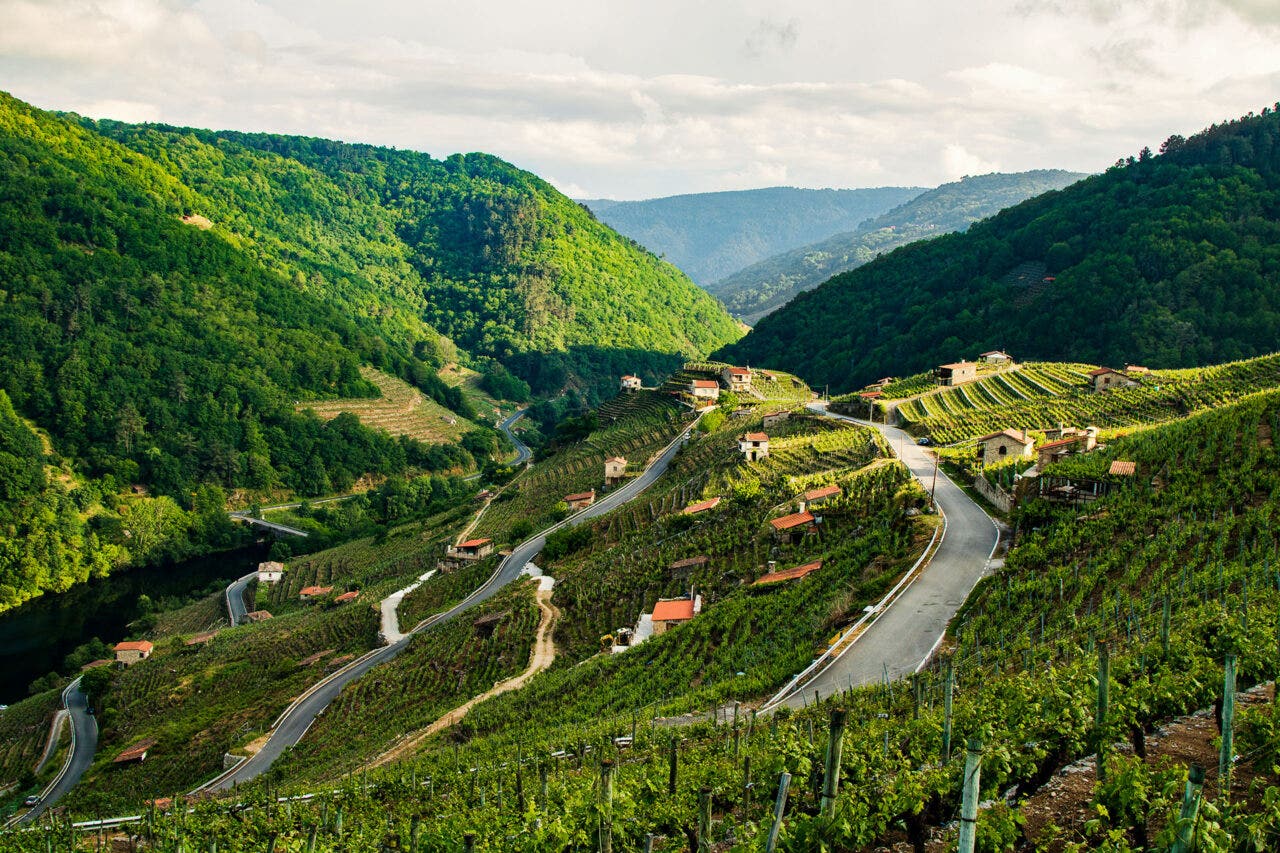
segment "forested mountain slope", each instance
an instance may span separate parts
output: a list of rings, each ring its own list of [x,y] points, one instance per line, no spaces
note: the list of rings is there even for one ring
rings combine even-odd
[[[436,160],[426,154],[312,138],[129,125],[106,121],[86,124],[157,160],[178,178],[218,202],[213,220],[239,235],[261,258],[308,290],[342,299],[371,289],[379,302],[393,296],[471,353],[499,359],[541,393],[557,392],[566,384],[615,384],[618,372],[634,372],[659,362],[667,369],[735,339],[740,333],[730,317],[678,270],[608,228],[541,179],[487,154],[465,154]]]
[[[1146,150],[1099,175],[1027,201],[959,233],[907,246],[804,294],[767,318],[741,343],[724,351],[728,359],[774,364],[835,389],[852,389],[891,371],[903,375],[990,349],[1003,348],[1021,358],[1123,365],[1126,360],[1173,367],[1215,363],[1271,352],[1280,334],[1280,114],[1270,110],[1213,127],[1189,139],[1170,137],[1157,156]]]
[[[1045,191],[1063,188],[1086,175],[1059,170],[1036,170],[1011,174],[997,173],[968,177],[925,192],[850,231],[757,262],[707,286],[707,291],[721,300],[732,314],[752,324],[802,292],[813,288],[834,275],[860,266],[878,255],[908,243],[963,229],[976,221]]]
[[[763,189],[690,194],[637,201],[584,200],[599,219],[671,261],[703,287],[763,258],[846,231],[918,195],[923,188],[891,187],[860,189],[805,189],[790,187],[775,187]]]

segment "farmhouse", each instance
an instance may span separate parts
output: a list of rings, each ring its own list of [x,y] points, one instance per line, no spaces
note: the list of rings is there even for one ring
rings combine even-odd
[[[357,600],[360,594],[359,591],[350,591],[335,597],[334,602],[339,604]]]
[[[257,579],[259,583],[278,583],[283,577],[284,571],[284,567],[282,563],[276,561],[260,562],[257,571]]]
[[[474,561],[483,559],[491,554],[494,546],[492,540],[488,538],[478,538],[464,541],[453,547],[445,549],[448,556],[467,561]]]
[[[721,381],[728,390],[735,392],[741,392],[750,390],[752,378],[752,373],[750,369],[730,366],[725,368],[721,371]]]
[[[1008,429],[981,437],[977,441],[977,455],[983,465],[992,465],[1011,458],[1031,458],[1035,442],[1025,432]]]
[[[299,592],[299,597],[304,600],[315,598],[326,595],[332,592],[333,586],[328,586],[324,587],[315,585],[311,585],[302,588]]]
[[[1106,367],[1101,367],[1087,373],[1093,384],[1093,391],[1096,393],[1119,388],[1135,387],[1139,385],[1138,381],[1122,372]]]
[[[696,514],[713,509],[722,501],[719,496],[690,505],[683,510],[683,514],[688,515]]]
[[[635,391],[642,389],[642,383],[639,377],[632,375],[623,375],[620,380],[620,390],[625,391]]]
[[[651,617],[654,636],[664,633],[669,627],[691,620],[701,612],[702,602],[701,596],[696,595],[691,599],[687,597],[676,599],[661,599],[656,603]]]
[[[787,410],[774,411],[776,412],[766,413],[763,417],[763,425],[766,430],[771,428],[785,421],[790,420],[791,412]]]
[[[694,398],[714,401],[718,399],[720,391],[719,383],[713,380],[701,380],[695,379],[690,382],[689,388],[689,392]]]
[[[767,434],[760,432],[745,433],[739,440],[739,449],[748,462],[754,462],[769,456],[769,438]]]
[[[936,371],[939,386],[954,386],[976,380],[976,363],[970,362],[958,362],[939,366]]]
[[[752,586],[760,586],[779,583],[802,578],[822,567],[823,561],[819,560],[781,571],[770,571],[755,580]]]
[[[1089,452],[1096,447],[1097,428],[1090,427],[1082,433],[1057,440],[1041,446],[1038,450],[1037,467],[1043,470],[1047,465],[1060,460],[1070,455]]]
[[[116,644],[114,648],[116,661],[128,666],[150,657],[154,648],[153,644],[148,641],[125,641]]]
[[[611,486],[621,481],[624,477],[627,465],[627,461],[625,457],[617,456],[606,458],[604,465],[604,477],[606,486]]]
[[[567,495],[562,499],[572,510],[580,510],[590,506],[594,503],[596,495],[594,490]]]
[[[1014,363],[1014,359],[1006,353],[1002,351],[992,351],[981,354],[981,358],[984,363],[992,364],[1000,366],[1005,366]]]
[[[806,510],[771,520],[769,524],[773,527],[775,536],[780,542],[790,544],[800,541],[805,534],[816,528],[815,518],[811,512]]]

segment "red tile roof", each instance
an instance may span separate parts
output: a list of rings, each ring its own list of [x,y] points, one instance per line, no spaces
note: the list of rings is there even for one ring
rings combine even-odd
[[[651,617],[654,622],[685,621],[694,618],[694,601],[687,599],[657,601]]]
[[[883,392],[879,391],[864,391],[859,393],[859,396],[866,399],[875,399],[883,397]]]
[[[748,432],[743,437],[743,441],[754,442],[766,442],[770,439],[767,434],[762,432]]]
[[[803,499],[807,501],[812,501],[819,500],[841,494],[843,490],[838,486],[831,485],[809,490],[803,494]]]
[[[692,387],[697,388],[719,388],[719,382],[712,380],[693,380]]]
[[[133,761],[142,761],[145,757],[149,749],[153,747],[157,741],[153,738],[148,738],[123,751],[113,759],[113,763],[123,763]]]
[[[781,582],[804,577],[822,567],[823,561],[819,560],[796,567],[763,575],[752,584],[759,585]]]
[[[606,458],[606,463],[616,462],[620,462],[626,464],[627,461],[625,457],[619,456],[615,456]]]
[[[952,363],[940,365],[940,369],[954,369],[968,367],[976,367],[976,364],[972,362],[958,362],[956,363]]]
[[[567,495],[562,499],[567,503],[571,503],[577,501],[589,499],[594,499],[595,495],[594,489],[591,491]]]
[[[465,541],[456,546],[459,548],[476,548],[491,543],[492,540],[488,538],[479,538]]]
[[[126,641],[115,644],[114,651],[128,651],[151,652],[154,647],[152,643],[148,641]]]
[[[1102,367],[1089,371],[1087,375],[1091,377],[1095,377],[1108,374],[1125,375],[1121,372],[1107,367]]]
[[[732,376],[750,376],[750,370],[746,368],[732,367],[727,369]]]
[[[314,585],[304,587],[299,591],[299,595],[305,597],[325,595],[331,592],[333,588],[332,586],[323,587]]]
[[[1045,444],[1040,447],[1040,451],[1062,447],[1083,442],[1088,437],[1084,435],[1076,435]]]
[[[976,440],[979,442],[984,442],[1002,436],[1007,437],[1024,445],[1033,443],[1032,439],[1024,433],[1011,429],[1006,429],[1001,431],[989,434],[981,437]]]
[[[1136,472],[1136,465],[1134,461],[1118,460],[1114,460],[1111,464],[1109,470],[1109,474],[1113,475],[1128,476],[1133,476]]]
[[[683,514],[693,514],[712,509],[716,507],[721,501],[721,497],[715,497],[710,499],[690,505],[683,510]]]
[[[778,531],[786,530],[814,522],[814,517],[809,511],[804,512],[794,513],[783,517],[771,520],[770,524]]]
[[[336,597],[334,602],[341,603],[356,600],[359,596],[359,591],[350,591]]]

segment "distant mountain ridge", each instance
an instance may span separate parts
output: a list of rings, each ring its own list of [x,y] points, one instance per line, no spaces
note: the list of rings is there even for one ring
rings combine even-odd
[[[925,191],[915,187],[886,187],[862,189],[804,189],[787,186],[749,190],[688,194],[639,201],[581,200],[601,221],[675,264],[703,287],[763,258],[854,228],[867,219],[885,212]]]
[[[885,252],[914,241],[965,228],[972,223],[1047,190],[1060,189],[1087,175],[1059,170],[1036,170],[1019,173],[997,173],[967,177],[922,193],[898,207],[862,224],[856,229],[762,260],[707,286],[707,290],[722,301],[733,315],[750,324],[791,300],[796,294],[813,288],[835,275],[856,267]]]
[[[764,319],[741,341],[717,357],[774,365],[836,390],[854,390],[886,373],[911,374],[992,349],[1004,349],[1021,360],[1086,362],[1120,367],[1129,362],[1164,368],[1215,364],[1274,352],[1280,333],[1280,107],[1216,125],[1188,139],[1171,135],[1157,156],[1148,149],[1119,161],[1104,173],[1023,202],[960,232],[905,246],[800,295]]]

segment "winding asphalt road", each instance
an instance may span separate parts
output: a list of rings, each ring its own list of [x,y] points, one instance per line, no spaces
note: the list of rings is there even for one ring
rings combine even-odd
[[[76,678],[65,688],[62,695],[64,705],[71,717],[73,738],[70,752],[58,776],[42,793],[40,803],[16,821],[20,825],[33,823],[50,807],[75,786],[92,762],[96,751],[98,732],[96,719],[88,713],[87,697],[80,689],[80,679]]]
[[[257,571],[255,570],[232,582],[226,589],[225,596],[231,627],[235,627],[243,624],[247,613],[247,609],[244,602],[244,594],[247,583],[256,577]]]
[[[891,680],[917,671],[935,651],[948,624],[987,569],[1000,535],[994,521],[962,490],[939,470],[936,475],[935,501],[947,523],[938,548],[917,579],[901,593],[853,644],[783,702],[795,708],[812,699],[816,690],[822,697],[847,688],[881,681],[886,670]],[[873,424],[828,412],[822,402],[808,408],[832,418],[872,426],[881,432],[914,476],[929,490],[932,486],[935,469],[934,458],[901,429],[881,424]]]
[[[422,620],[398,642],[371,651],[312,687],[281,715],[261,750],[232,769],[202,786],[199,790],[226,790],[237,784],[243,784],[264,773],[284,751],[299,742],[316,718],[347,685],[360,678],[373,668],[396,657],[410,642],[412,635],[454,618],[474,606],[487,600],[519,576],[524,567],[542,550],[548,535],[564,527],[575,526],[612,510],[636,497],[661,476],[683,444],[690,426],[686,427],[640,475],[585,509],[520,544],[503,560],[490,578],[453,608]],[[517,420],[521,412],[504,421],[504,432]],[[529,449],[511,435],[517,448],[527,454]]]
[[[532,451],[521,440],[514,435],[511,428],[525,414],[524,410],[519,410],[499,424],[499,429],[511,440],[517,451],[517,456],[510,464],[514,466],[523,466],[532,458]]]

